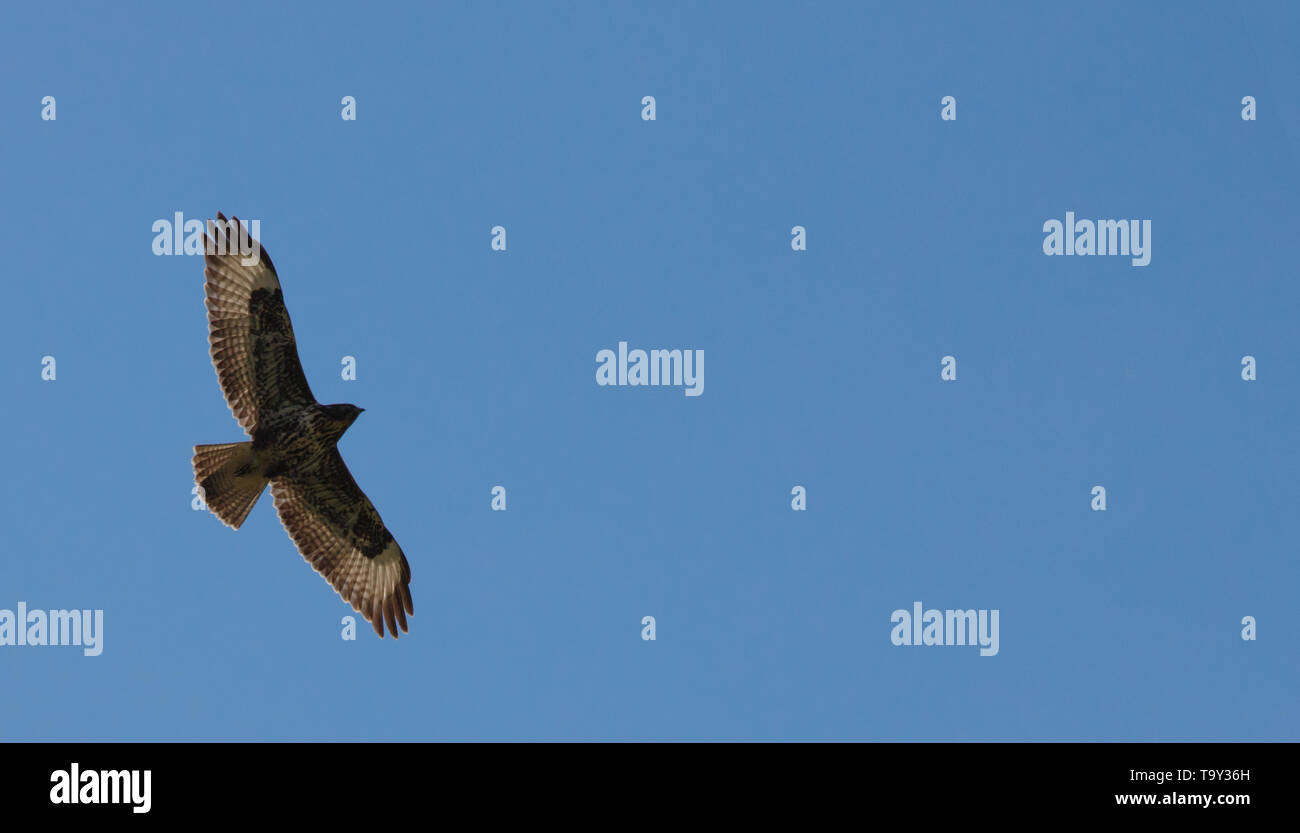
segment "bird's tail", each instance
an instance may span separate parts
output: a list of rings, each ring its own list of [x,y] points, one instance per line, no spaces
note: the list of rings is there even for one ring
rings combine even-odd
[[[196,484],[207,507],[225,524],[237,529],[241,526],[268,482],[256,465],[251,442],[247,442],[194,446],[193,466]]]

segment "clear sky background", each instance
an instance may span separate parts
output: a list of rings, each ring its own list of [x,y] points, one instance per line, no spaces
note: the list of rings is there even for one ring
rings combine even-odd
[[[783,4],[446,4],[440,7],[157,4],[147,11],[37,3],[6,6],[0,31],[0,238],[5,254],[0,354],[5,450],[0,606],[104,609],[104,649],[0,647],[0,737],[7,739],[1300,739],[1296,417],[1300,396],[1296,246],[1300,11],[1286,3],[949,5]],[[340,450],[409,557],[416,614],[402,639],[339,638],[349,608],[294,550],[266,494],[238,533],[191,507],[191,445],[241,440],[208,358],[201,258],[152,254],[153,221],[220,211],[254,219],[279,271],[307,375],[319,400],[366,407]],[[1135,269],[1126,257],[1044,257],[1042,224],[1066,214],[1153,221],[1151,265]],[[705,390],[597,387],[595,354],[618,344],[706,351]],[[892,646],[890,614],[919,600],[928,607],[1000,610],[1000,649]],[[940,381],[941,356],[957,357],[958,381]],[[807,227],[807,252],[791,251],[791,226]],[[940,120],[942,96],[957,97],[958,121]],[[1242,356],[1258,358],[1258,381],[1240,379]],[[508,251],[490,250],[492,226],[506,226]],[[1257,97],[1258,121],[1240,119],[1242,96]],[[808,511],[791,511],[793,485],[807,487]],[[341,380],[341,356],[357,357],[358,380]],[[1257,617],[1258,641],[1242,641],[1241,617]],[[1107,488],[1107,511],[1090,510],[1092,486]],[[489,509],[496,484],[507,487],[507,512]],[[357,97],[357,121],[341,120],[342,96]],[[44,95],[57,97],[57,121],[40,120]],[[57,380],[41,381],[42,356],[57,358]],[[657,121],[641,121],[644,95],[657,97]],[[657,641],[640,639],[644,615],[657,617]]]

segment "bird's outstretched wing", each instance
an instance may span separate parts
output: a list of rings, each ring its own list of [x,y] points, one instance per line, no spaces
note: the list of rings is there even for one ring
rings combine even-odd
[[[205,239],[205,302],[208,312],[210,352],[226,402],[242,428],[251,435],[258,424],[260,414],[269,413],[288,405],[298,407],[315,403],[300,362],[289,316],[285,307],[278,277],[267,253],[250,236],[236,217],[229,221],[219,212],[217,222],[208,221]],[[241,254],[239,241],[251,241],[253,254]],[[256,263],[243,263],[256,257]]]
[[[368,620],[382,638],[385,624],[396,639],[398,626],[407,632],[406,614],[414,614],[409,587],[410,569],[403,553],[369,499],[357,485],[336,448],[329,449],[311,467],[270,481],[274,504],[286,530],[305,559],[328,580],[341,597]]]

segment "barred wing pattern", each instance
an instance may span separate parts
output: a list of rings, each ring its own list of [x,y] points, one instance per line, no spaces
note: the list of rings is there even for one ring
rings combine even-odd
[[[242,428],[251,436],[262,414],[285,406],[300,407],[316,404],[298,357],[296,343],[277,275],[268,254],[257,243],[258,262],[248,265],[228,231],[237,230],[241,238],[247,236],[237,217],[230,221],[218,212],[219,223],[208,222],[205,256],[205,304],[208,310],[210,353],[227,404]]]
[[[355,610],[364,616],[382,638],[385,625],[396,638],[398,627],[407,632],[406,614],[414,614],[409,588],[410,568],[401,550],[371,502],[356,483],[336,449],[330,449],[311,468],[271,480],[271,490],[280,519],[302,555]]]

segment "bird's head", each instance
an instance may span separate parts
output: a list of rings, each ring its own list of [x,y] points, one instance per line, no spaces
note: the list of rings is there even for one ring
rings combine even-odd
[[[340,430],[340,434],[354,423],[357,418],[365,409],[356,406],[351,404],[335,404],[326,406],[326,411],[333,422],[339,426]]]

